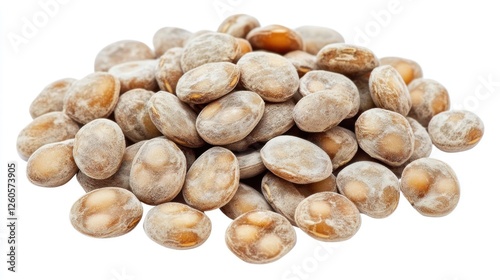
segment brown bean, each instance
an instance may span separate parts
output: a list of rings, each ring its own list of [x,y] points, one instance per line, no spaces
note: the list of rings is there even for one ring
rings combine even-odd
[[[253,50],[264,50],[281,54],[284,54],[296,50],[303,50],[303,42],[301,37],[298,33],[291,29],[281,25],[269,25],[264,27],[258,27],[253,29],[247,34],[246,39],[251,43]]]
[[[215,145],[225,145],[239,141],[246,137],[256,126],[264,114],[264,101],[256,93],[249,91],[236,91],[208,104],[199,114],[196,121],[196,128],[200,136],[208,143]]]
[[[330,158],[321,148],[306,140],[294,136],[282,135],[269,140],[261,150],[261,156],[266,168],[278,176],[288,181],[299,184],[304,184],[316,182],[323,180],[332,174],[332,164]]]
[[[72,78],[65,78],[53,82],[46,86],[37,96],[32,102],[29,109],[30,114],[33,119],[46,113],[53,112],[63,111],[63,107],[64,99],[71,85],[77,80]]]
[[[179,100],[175,95],[165,92],[160,91],[153,95],[146,106],[152,121],[159,130],[168,138],[178,144],[192,148],[202,147],[205,143],[198,133],[196,127],[196,121],[197,115],[189,106]]]
[[[433,117],[429,123],[428,130],[430,136],[433,144],[439,149],[446,152],[459,152],[468,150],[476,146],[482,138],[484,134],[484,125],[480,118],[472,112],[464,110],[453,110],[440,113]]]
[[[378,59],[372,51],[364,47],[349,44],[339,43],[335,43],[324,46],[317,54],[317,64],[320,69],[326,70],[346,75],[347,76],[358,76],[366,73],[372,70],[379,65]]]
[[[342,127],[338,127],[338,126],[324,132],[311,134],[306,139],[317,145],[325,151],[329,156],[331,160],[332,164],[334,170],[348,163],[354,156],[358,150],[358,145],[355,134],[351,131]]]
[[[94,63],[94,69],[96,72],[101,71],[107,71],[113,66],[122,63],[132,61],[148,59],[153,59],[155,56],[153,51],[145,44],[141,42],[132,40],[122,40],[110,44],[103,48],[96,56]]]
[[[228,248],[238,257],[245,262],[262,264],[273,262],[287,254],[295,245],[297,237],[295,231],[290,223],[281,215],[270,211],[262,210],[255,210],[246,213],[233,220],[227,229],[225,239]]]
[[[130,173],[133,160],[140,148],[146,141],[144,140],[131,145],[126,147],[125,151],[120,167],[117,172],[110,177],[105,179],[95,179],[88,176],[84,173],[80,171],[78,172],[76,177],[80,185],[81,185],[85,192],[89,192],[96,189],[108,187],[116,187],[126,189],[131,191],[129,179],[130,177]]]
[[[156,58],[161,57],[164,53],[173,48],[182,47],[184,46],[186,41],[192,36],[191,32],[181,28],[177,27],[163,27],[156,31],[153,37],[153,41],[154,51]]]
[[[144,221],[144,230],[149,238],[159,244],[168,248],[175,249],[191,249],[199,246],[205,242],[210,235],[212,227],[211,222],[207,215],[204,213],[181,203],[170,202],[158,205],[152,208],[147,214]]]
[[[73,204],[70,213],[70,220],[74,228],[81,233],[92,237],[103,238],[116,237],[127,233],[134,229],[142,218],[143,208],[140,202],[130,191],[120,188],[110,188],[98,189],[85,194]]]
[[[450,213],[456,206],[459,200],[460,194],[460,186],[456,175],[452,168],[447,164],[439,160],[430,158],[421,158],[410,163],[404,170],[401,179],[401,191],[413,207],[422,215],[435,217],[444,216]]]
[[[163,135],[158,130],[150,118],[147,107],[148,102],[154,94],[154,92],[143,89],[133,89],[120,96],[114,112],[114,117],[116,122],[122,130],[125,136],[133,142],[138,142]]]
[[[215,100],[227,94],[233,90],[239,82],[240,72],[235,64],[227,62],[215,62],[211,63],[206,63],[187,72],[179,79],[176,91],[177,97],[184,102],[194,104],[205,104]]]
[[[438,82],[433,80],[420,78],[413,81],[408,86],[412,102],[412,107],[408,115],[416,120],[425,127],[427,127],[431,119],[436,115],[442,112],[450,110],[450,100],[448,92],[445,87]]]
[[[186,175],[184,186],[182,190],[183,196],[187,204],[199,210],[204,211],[212,210],[223,206],[229,202],[235,194],[237,190],[240,177],[238,162],[236,156],[230,151],[221,147],[212,147],[198,157],[189,170]]]
[[[383,65],[377,67],[371,72],[369,80],[370,94],[373,101],[377,107],[397,112],[404,116],[408,114],[412,106],[410,94],[407,87],[400,74],[396,70],[395,68],[389,65]]]
[[[388,168],[378,163],[367,161],[361,161],[349,165],[342,169],[337,176],[337,183],[340,193],[354,203],[360,212],[374,218],[385,218],[392,214],[396,209],[399,202],[400,193],[399,188],[399,181],[395,174],[391,172]]]
[[[316,56],[301,50],[295,50],[284,55],[284,57],[291,61],[298,73],[299,77],[301,77],[310,71],[315,70],[317,69],[316,62]]]
[[[69,90],[64,102],[64,112],[78,123],[85,124],[93,120],[100,118],[105,118],[111,115],[118,101],[120,90],[120,83],[118,79],[109,73],[100,72],[96,72],[86,76],[82,79],[75,82]]]
[[[295,29],[296,32],[300,34],[302,38],[304,43],[305,51],[313,55],[315,55],[325,46],[329,44],[336,43],[344,43],[345,41],[342,35],[336,31],[332,29],[326,27],[314,26],[302,26]]]
[[[30,157],[27,163],[26,170],[27,176],[30,182],[36,185],[44,187],[56,187],[64,185],[71,180],[78,171],[78,167],[77,167],[73,157],[73,147],[74,139],[71,139],[60,142],[48,144],[45,145],[36,150]]]
[[[110,177],[117,172],[120,167],[125,152],[126,144],[124,134],[116,123],[107,119],[96,119],[83,126],[75,136],[73,155],[76,163],[79,169],[88,176],[95,179],[105,179]]]
[[[361,114],[357,120],[355,126],[355,132],[360,148],[362,149],[372,157],[392,166],[397,166],[401,165],[409,159],[413,153],[414,141],[414,135],[410,125],[407,119],[401,115],[392,111],[378,108],[373,108]]]
[[[184,182],[186,171],[186,159],[184,155],[175,143],[164,137],[159,137],[149,140],[143,144],[137,153],[132,163],[130,174],[130,186],[133,193],[137,196],[140,201],[150,205],[158,205],[172,200],[181,190]]]
[[[171,93],[175,93],[178,81],[181,77],[183,75],[183,71],[180,63],[183,50],[182,48],[174,47],[165,52],[158,60],[158,63],[156,68],[155,77],[160,89]]]
[[[158,91],[159,87],[155,75],[156,71],[156,67],[158,63],[157,60],[139,60],[137,61],[127,62],[115,65],[108,70],[108,72],[117,78],[120,82],[120,93],[124,93],[132,89],[139,88],[152,91]]]
[[[228,34],[238,38],[246,38],[247,34],[252,30],[260,26],[259,21],[255,17],[245,14],[236,14],[227,17],[219,26],[217,31],[219,32]]]
[[[272,102],[283,102],[292,98],[299,85],[299,77],[295,68],[291,62],[285,58],[276,54],[264,52],[252,52],[246,54],[240,58],[237,64],[240,70],[241,75],[240,80],[243,87],[247,89],[255,92],[261,96],[264,100]]]
[[[73,138],[80,128],[79,128],[78,124],[62,112],[50,112],[36,118],[24,128],[21,131],[18,135],[16,143],[17,151],[20,156],[23,160],[27,160],[37,149],[46,144],[58,142]]]
[[[185,47],[181,59],[181,66],[183,71],[185,72],[207,63],[214,62],[234,62],[240,51],[238,41],[232,36],[227,34],[211,32],[194,38],[189,41]]]
[[[239,45],[240,51],[235,60],[236,63],[244,54],[254,51],[253,50],[251,44],[245,39],[240,38],[236,38],[237,41]]]
[[[237,191],[231,200],[220,209],[225,215],[231,219],[235,219],[241,215],[251,211],[258,210],[265,210],[272,211],[272,207],[268,204],[266,200],[260,192],[249,186],[242,183],[240,183],[238,187]]]
[[[414,79],[422,78],[423,74],[422,69],[418,63],[412,60],[404,58],[398,57],[384,57],[380,59],[380,65],[390,65],[394,67],[399,73],[402,77],[406,85],[409,85]]]
[[[343,241],[349,239],[359,230],[361,223],[361,219],[359,211],[355,205],[348,199],[344,196],[334,192],[321,192],[310,196],[305,199],[297,206],[295,214],[295,220],[299,228],[312,237],[319,240],[331,242],[334,241]]]

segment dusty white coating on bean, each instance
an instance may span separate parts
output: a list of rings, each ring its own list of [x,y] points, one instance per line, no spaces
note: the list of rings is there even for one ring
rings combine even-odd
[[[233,90],[239,82],[240,72],[235,64],[228,62],[214,62],[204,64],[192,69],[184,74],[178,81],[176,92],[178,98],[183,102],[195,104],[205,104],[215,100],[227,94]]]
[[[156,58],[162,56],[166,52],[174,48],[184,47],[186,41],[192,36],[191,32],[181,28],[177,27],[163,27],[157,30],[153,36],[153,45]]]
[[[155,77],[158,61],[153,59],[148,60],[142,60],[127,62],[115,65],[108,70],[108,74],[109,73],[116,77],[120,82],[120,92],[124,93],[132,89],[139,88],[156,92],[159,88]]]
[[[227,145],[241,140],[250,134],[260,121],[264,113],[265,108],[265,104],[261,97],[254,92],[248,91],[236,91],[208,104],[199,114],[196,120],[196,128],[200,136],[208,143],[215,145]]]
[[[431,158],[421,158],[410,163],[404,170],[401,179],[401,191],[413,207],[422,215],[435,217],[444,216],[452,212],[458,203],[460,195],[460,186],[456,175],[452,168],[447,164],[439,160]]]
[[[444,86],[435,80],[420,78],[412,81],[408,86],[412,102],[412,107],[408,115],[418,121],[425,127],[427,127],[429,122],[433,116],[450,109],[450,98],[448,92]]]
[[[241,73],[240,82],[247,89],[253,91],[260,95],[264,100],[272,102],[283,102],[291,98],[298,88],[299,84],[299,77],[295,68],[291,62],[282,56],[276,54],[260,51],[262,52],[250,52],[241,57],[237,63]]]
[[[191,249],[199,246],[205,242],[210,235],[212,227],[209,217],[204,213],[184,204],[173,202],[168,202],[156,206],[149,210],[145,218],[143,226],[146,234],[150,239],[163,246],[173,249]]]
[[[62,112],[50,112],[34,119],[25,127],[21,130],[17,137],[16,144],[17,151],[19,155],[23,160],[27,160],[37,149],[46,144],[58,142],[73,138],[80,129],[77,123]]]
[[[171,93],[175,93],[178,81],[183,74],[184,73],[182,69],[180,64],[181,58],[183,52],[183,48],[178,47],[174,47],[165,52],[158,60],[155,74],[156,80],[160,89]]]
[[[255,210],[246,213],[233,220],[226,230],[225,240],[228,247],[237,257],[246,262],[260,264],[273,262],[284,256],[295,246],[297,237],[292,225],[282,215],[266,210]]]
[[[397,112],[404,116],[406,116],[410,110],[412,105],[410,95],[407,87],[400,74],[396,70],[395,68],[389,65],[383,65],[377,67],[371,71],[369,82],[370,92],[372,100],[377,107]]]
[[[223,206],[230,201],[237,191],[240,177],[238,162],[236,157],[231,151],[221,147],[212,147],[199,156],[187,173],[182,193],[187,204],[202,211],[212,210]]]
[[[239,53],[239,45],[236,39],[231,35],[220,33],[210,32],[191,39],[189,41],[185,47],[181,59],[181,66],[184,72],[188,71],[206,63],[213,62],[233,62]]]
[[[392,111],[378,108],[373,108],[362,113],[358,118],[355,125],[355,132],[360,148],[372,157],[392,166],[399,166],[408,160],[413,153],[414,141],[414,136],[413,131],[407,119],[401,115]]]
[[[80,80],[74,82],[68,92],[64,102],[64,112],[70,117],[78,123],[85,124],[97,118],[105,118],[111,115],[118,101],[120,90],[120,81],[111,74],[103,72],[96,72],[86,76]]]
[[[414,80],[422,77],[423,75],[422,69],[420,65],[416,62],[410,59],[399,57],[381,57],[380,60],[380,65],[390,65],[394,67],[399,73],[402,77],[404,81],[407,85],[411,83]]]
[[[370,93],[369,80],[369,75],[367,74],[358,77],[352,80],[358,89],[360,100],[359,110],[358,113],[363,113],[363,112],[376,107],[374,103]]]
[[[196,127],[197,114],[186,104],[182,102],[174,95],[167,92],[159,91],[151,97],[147,105],[147,109],[152,121],[159,131],[169,139],[181,145],[191,148],[195,148],[203,146],[205,143],[198,133]]]
[[[425,128],[419,122],[412,118],[406,117],[412,129],[415,138],[414,145],[414,150],[412,155],[407,162],[410,162],[420,158],[429,157],[432,151],[433,144],[429,134]]]
[[[116,237],[127,233],[134,229],[141,219],[143,212],[143,208],[141,202],[130,191],[120,188],[109,187],[95,190],[85,194],[74,203],[70,212],[70,220],[74,228],[83,234],[93,237],[102,238]]]
[[[29,109],[30,114],[33,119],[46,113],[51,112],[63,111],[64,101],[66,94],[73,83],[78,80],[71,78],[63,78],[55,81],[49,84],[45,87],[43,89],[31,103]]]
[[[121,164],[125,152],[126,144],[124,135],[119,126],[113,121],[106,119],[96,119],[83,126],[75,136],[73,155],[76,163],[79,169],[88,176],[95,179],[105,179],[110,177],[117,172]]]
[[[326,70],[346,75],[347,76],[356,76],[361,75],[372,70],[379,65],[378,59],[370,49],[356,45],[340,43],[334,43],[324,46],[317,54],[317,64],[320,69]]]
[[[217,31],[219,32],[228,34],[238,38],[245,38],[250,31],[255,28],[260,27],[260,23],[255,17],[245,14],[234,14],[236,15],[231,15],[224,19],[219,26]]]
[[[140,148],[146,141],[146,140],[132,144],[126,148],[120,167],[117,172],[110,177],[105,179],[96,179],[89,177],[79,170],[76,177],[80,185],[81,185],[85,192],[89,192],[96,189],[107,187],[116,187],[126,189],[131,191],[130,184],[129,180],[132,162]]]
[[[378,163],[367,161],[360,161],[347,166],[338,173],[337,178],[338,191],[354,203],[360,212],[374,218],[385,218],[395,211],[399,202],[400,193],[399,186],[399,181],[395,174],[391,172],[388,168]]]
[[[347,93],[349,97],[346,101],[349,100],[351,104],[350,111],[346,117],[349,118],[355,116],[359,110],[360,102],[359,92],[355,84],[347,77],[341,74],[320,70],[316,70],[307,72],[300,80],[299,92],[303,97],[319,91],[328,90],[339,92]]]
[[[255,189],[245,184],[240,183],[238,187],[237,191],[231,200],[226,204],[220,208],[223,213],[231,219],[235,219],[241,215],[248,212],[255,210],[267,210],[272,211],[272,208],[261,193]]]
[[[143,202],[152,205],[157,205],[172,200],[181,190],[184,182],[186,171],[186,159],[182,151],[178,148],[176,144],[164,137],[159,137],[149,140],[143,144],[137,153],[132,163],[130,174],[130,186],[133,193]]]
[[[455,110],[443,112],[433,117],[429,123],[428,131],[434,145],[439,149],[446,152],[459,152],[468,150],[476,146],[482,138],[484,134],[484,125],[481,119],[477,115],[472,112],[464,110]]]
[[[325,179],[332,174],[332,164],[329,156],[318,146],[306,140],[294,136],[282,135],[274,138],[267,142],[265,146],[261,149],[261,156],[266,167],[268,169],[276,175],[291,182],[302,184],[317,182]]]
[[[240,179],[245,179],[253,177],[265,171],[267,169],[263,163],[262,159],[260,155],[260,149],[249,149],[249,150],[235,154],[237,158],[239,166],[240,172]]]
[[[306,139],[317,145],[325,151],[329,156],[331,158],[333,169],[334,170],[347,163],[352,159],[358,150],[358,145],[355,134],[351,131],[342,127],[337,126],[324,132],[311,134]]]
[[[334,192],[321,192],[310,196],[300,202],[296,209],[295,216],[295,220],[299,228],[313,238],[323,241],[343,241],[349,239],[359,230],[361,223],[361,219],[359,211],[354,204],[344,196]]]
[[[113,66],[124,62],[148,59],[153,59],[155,56],[152,50],[145,44],[141,42],[133,40],[120,40],[112,43],[103,48],[96,56],[94,63],[94,69],[96,72],[101,71],[107,71]]]
[[[303,40],[304,46],[305,51],[315,56],[320,50],[320,49],[329,44],[336,43],[344,43],[345,41],[342,35],[338,32],[328,27],[316,26],[306,25],[308,26],[301,26],[295,29],[301,36]]]
[[[73,157],[73,147],[74,139],[70,139],[61,142],[46,144],[35,151],[30,157],[27,163],[26,170],[27,176],[30,182],[36,185],[44,187],[56,187],[64,185],[74,177],[78,170]]]

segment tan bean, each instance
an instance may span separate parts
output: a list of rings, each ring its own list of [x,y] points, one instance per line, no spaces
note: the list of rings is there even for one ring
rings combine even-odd
[[[72,78],[65,78],[53,82],[46,86],[37,96],[32,102],[29,109],[30,114],[33,119],[42,115],[46,113],[53,112],[63,111],[63,107],[64,99],[71,85],[77,80]]]
[[[157,60],[139,60],[137,61],[127,62],[115,65],[108,70],[108,72],[117,78],[120,82],[120,93],[124,93],[130,90],[139,88],[152,91],[158,91],[159,87],[155,77],[156,69],[158,62]]]
[[[79,169],[88,176],[95,179],[105,179],[110,177],[117,172],[120,167],[125,151],[126,145],[125,138],[119,126],[113,121],[106,119],[96,119],[83,126],[75,136],[73,155],[76,163]]]
[[[111,187],[98,189],[85,194],[73,204],[70,213],[70,220],[74,228],[81,233],[92,237],[103,238],[116,237],[127,233],[134,229],[141,219],[143,212],[143,208],[140,202],[130,191],[120,188],[113,188]]]
[[[266,168],[278,176],[288,181],[299,184],[304,184],[316,182],[323,180],[332,174],[332,164],[328,155],[321,148],[306,140],[293,136],[284,135],[278,136],[268,141],[265,146],[261,149],[261,156]]]
[[[369,80],[370,94],[375,105],[380,108],[397,112],[404,116],[408,114],[412,106],[411,99],[408,89],[400,74],[396,70],[395,68],[389,65],[381,65],[372,70]]]
[[[410,158],[409,157],[408,163],[421,158],[429,157],[432,151],[433,144],[429,134],[425,128],[417,121],[413,118],[407,117],[407,119],[412,129],[415,138],[414,145],[414,151]]]
[[[181,63],[180,63],[183,50],[182,48],[174,47],[165,52],[158,60],[158,63],[156,68],[155,77],[160,89],[171,93],[175,93],[178,81],[184,73],[181,67]]]
[[[186,173],[186,158],[182,152],[175,143],[163,137],[160,137],[149,140],[143,144],[137,153],[132,163],[130,174],[130,186],[132,191],[140,201],[150,205],[158,205],[170,201],[181,191],[184,181]]]
[[[413,207],[422,215],[435,217],[444,216],[450,213],[456,206],[459,200],[460,194],[460,186],[456,174],[449,165],[439,160],[430,158],[421,158],[410,163],[404,170],[401,179],[401,191]]]
[[[111,115],[118,101],[120,90],[120,83],[117,78],[110,74],[102,72],[96,72],[86,76],[82,79],[75,82],[69,90],[64,101],[64,112],[78,123],[85,124],[93,120],[100,118],[105,118]]]
[[[181,28],[177,27],[163,27],[156,31],[153,37],[153,43],[155,56],[158,58],[164,55],[164,53],[173,48],[182,47],[184,46],[186,41],[192,36],[191,32]]]
[[[235,219],[241,215],[251,211],[258,210],[265,210],[272,211],[272,207],[268,204],[266,200],[260,192],[249,186],[242,183],[240,183],[238,187],[237,191],[231,200],[226,204],[220,208],[225,215],[231,219]]]
[[[366,73],[372,70],[379,65],[378,59],[372,51],[364,47],[349,44],[339,43],[335,43],[324,46],[317,54],[317,64],[320,69],[326,70],[346,75],[347,76],[358,76]]]
[[[298,227],[310,236],[318,240],[331,242],[336,241],[343,241],[351,238],[359,230],[361,223],[361,219],[359,211],[354,204],[344,196],[334,192],[322,192],[310,196],[303,200],[296,208],[295,217]]]
[[[422,78],[423,74],[422,69],[418,63],[412,60],[404,58],[398,57],[384,57],[380,59],[380,65],[390,65],[394,67],[399,73],[402,77],[406,85],[409,85],[414,79]]]
[[[215,100],[227,94],[233,90],[239,82],[240,72],[235,64],[227,62],[215,62],[211,63],[206,63],[187,72],[179,79],[176,91],[177,97],[184,102],[194,104],[205,104]]]
[[[353,81],[357,88],[359,93],[360,101],[359,109],[358,113],[360,114],[368,110],[376,107],[375,103],[374,103],[370,93],[369,81],[370,73],[354,78]]]
[[[181,66],[183,71],[185,72],[207,63],[214,62],[234,62],[240,51],[238,41],[232,36],[227,34],[211,32],[194,38],[189,41],[185,47],[181,59]]]
[[[173,202],[169,202],[158,205],[152,208],[147,214],[144,221],[144,230],[149,238],[159,244],[168,248],[175,249],[191,249],[199,246],[205,242],[210,235],[212,226],[209,217],[204,213],[188,206],[184,204]]]
[[[251,44],[245,39],[240,38],[236,38],[237,41],[239,45],[240,51],[235,60],[236,63],[243,55],[253,51]]]
[[[348,163],[354,156],[358,150],[358,145],[355,134],[351,131],[342,127],[338,127],[338,126],[324,132],[311,134],[306,139],[317,145],[325,151],[329,156],[331,160],[332,164],[334,170]]]
[[[255,210],[246,213],[235,219],[229,226],[226,232],[225,240],[228,247],[237,257],[246,262],[260,264],[273,262],[287,254],[295,245],[297,237],[295,231],[290,223],[281,215],[270,211],[262,210]]]
[[[18,133],[16,144],[18,154],[23,160],[27,160],[37,149],[46,144],[58,142],[73,138],[80,128],[79,128],[78,124],[62,112],[50,112],[36,118]]]
[[[355,126],[355,132],[360,148],[372,157],[392,166],[398,166],[403,164],[410,158],[413,153],[414,141],[414,135],[411,127],[406,118],[399,114],[388,110],[377,108],[373,108],[362,113],[357,120]]]
[[[240,80],[243,87],[259,94],[264,100],[272,102],[283,102],[292,98],[299,85],[299,77],[295,68],[291,62],[285,58],[276,54],[264,52],[252,52],[246,54],[238,60],[237,64],[240,70],[241,75]]]
[[[246,137],[256,126],[264,114],[265,105],[263,100],[256,93],[249,91],[236,91],[217,100],[210,103],[201,111],[196,120],[196,128],[200,136],[208,143],[215,145],[225,145],[239,141]]]
[[[45,145],[36,150],[30,157],[27,163],[26,170],[27,176],[30,182],[36,185],[44,187],[56,187],[64,185],[71,180],[78,171],[78,167],[77,167],[73,157],[73,147],[74,139],[71,139],[60,142],[48,144]]]
[[[296,32],[300,34],[302,38],[304,43],[305,51],[313,55],[315,55],[325,46],[329,44],[336,43],[344,43],[345,41],[342,35],[336,31],[332,29],[326,27],[314,26],[302,26],[295,29]]]
[[[303,42],[301,37],[298,33],[291,29],[281,25],[269,25],[264,27],[258,27],[253,29],[247,34],[246,39],[251,43],[253,50],[264,50],[281,54],[284,54],[296,50],[303,50]]]
[[[392,214],[396,209],[399,202],[400,193],[399,186],[399,181],[395,174],[391,172],[388,168],[378,163],[367,161],[361,161],[349,165],[340,171],[337,177],[337,183],[340,193],[354,203],[360,212],[374,218],[385,218]]]
[[[105,179],[95,179],[88,176],[84,173],[80,171],[78,172],[76,177],[80,185],[81,185],[85,192],[89,192],[96,189],[108,187],[116,187],[126,189],[131,191],[130,183],[129,181],[130,177],[130,173],[133,160],[140,148],[146,142],[145,140],[136,143],[127,147],[126,147],[125,151],[120,167],[117,172],[110,177]]]
[[[304,96],[306,96],[316,92],[327,90],[338,92],[343,92],[348,93],[351,104],[351,108],[346,118],[354,117],[358,113],[360,102],[360,98],[358,90],[355,84],[349,79],[341,74],[320,70],[313,70],[315,71],[310,71],[303,76],[300,80],[299,92]]]
[[[439,149],[446,152],[459,152],[468,150],[476,146],[482,138],[484,134],[484,125],[480,118],[472,112],[464,110],[454,110],[440,113],[433,117],[429,123],[428,130],[430,136],[433,144]]]
[[[138,142],[163,135],[158,130],[150,118],[147,107],[147,103],[154,94],[154,92],[143,89],[133,89],[121,95],[114,111],[114,117],[116,122],[122,130],[125,136],[133,142]]]
[[[205,143],[201,137],[198,134],[196,127],[196,123],[197,115],[189,106],[179,100],[175,95],[165,92],[160,91],[152,96],[147,105],[147,109],[152,121],[159,130],[168,138],[176,143],[187,147],[194,148],[203,146]]]
[[[199,210],[204,211],[212,210],[223,206],[229,202],[235,194],[237,190],[240,177],[238,162],[236,156],[230,151],[221,147],[212,147],[198,157],[189,170],[186,175],[184,186],[182,190],[183,196],[187,204]]]
[[[284,55],[284,57],[291,61],[296,69],[299,76],[300,78],[308,72],[317,69],[316,62],[316,56],[301,50],[295,50]]]
[[[132,61],[148,59],[153,59],[155,56],[153,51],[145,44],[141,42],[132,40],[122,40],[110,44],[103,48],[97,55],[94,62],[94,69],[96,72],[101,71],[107,71],[113,66],[122,63]]]
[[[306,96],[299,100],[293,110],[293,117],[296,125],[302,130],[308,132],[324,132],[336,126],[347,117],[352,107],[352,103],[350,101],[350,96],[347,92],[343,91],[324,90]]]
[[[252,30],[260,26],[259,21],[255,17],[245,14],[236,14],[227,17],[219,26],[217,31],[219,32],[228,34],[238,38],[246,38],[247,34]]]
[[[240,172],[240,179],[246,179],[254,177],[266,170],[265,166],[260,155],[260,149],[252,149],[244,152],[239,153],[235,154],[236,158],[237,158]]]
[[[445,87],[438,82],[433,80],[420,78],[413,81],[408,86],[412,102],[412,107],[408,115],[416,120],[425,127],[427,127],[431,118],[442,112],[450,110],[450,100],[448,92]]]

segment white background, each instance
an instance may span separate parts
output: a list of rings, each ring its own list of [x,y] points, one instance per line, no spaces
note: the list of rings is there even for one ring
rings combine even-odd
[[[43,23],[43,16],[38,19],[38,28],[17,46],[8,40],[14,34],[21,36],[25,18],[31,22],[44,11],[37,1],[1,1],[1,120],[0,172],[1,176],[0,279],[86,279],[101,280],[160,279],[349,279],[418,279],[435,280],[500,279],[499,265],[500,253],[499,205],[500,189],[498,177],[499,139],[498,119],[500,84],[500,50],[499,35],[500,19],[495,1],[413,1],[407,0],[349,1],[264,1],[237,0],[175,1],[93,1],[67,0]],[[363,216],[361,229],[352,239],[339,243],[323,243],[313,240],[297,229],[298,241],[294,249],[279,261],[264,265],[253,265],[242,262],[227,249],[224,242],[224,232],[230,220],[217,210],[207,213],[212,220],[213,231],[208,241],[199,248],[185,251],[177,251],[161,247],[147,238],[142,229],[142,222],[130,233],[122,237],[100,240],[84,236],[72,228],[68,216],[70,207],[84,192],[75,180],[62,187],[50,189],[33,186],[25,178],[25,163],[18,157],[15,146],[17,134],[31,120],[28,110],[30,103],[46,84],[64,77],[80,78],[92,72],[94,57],[101,48],[112,42],[123,39],[141,40],[151,46],[154,32],[163,26],[177,26],[193,31],[204,29],[216,30],[222,18],[232,13],[248,13],[258,18],[262,25],[278,23],[294,28],[303,25],[321,25],[333,28],[342,33],[348,42],[361,44],[370,48],[379,56],[401,56],[417,60],[423,68],[425,77],[437,80],[448,88],[454,108],[466,107],[475,112],[483,119],[486,129],[484,138],[475,149],[463,153],[447,154],[434,150],[431,156],[448,162],[456,172],[461,182],[462,192],[459,204],[454,213],[442,218],[421,217],[403,197],[396,212],[387,219],[376,220]],[[6,271],[6,185],[7,161],[18,162],[18,273]]]

